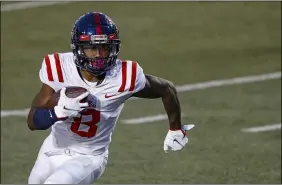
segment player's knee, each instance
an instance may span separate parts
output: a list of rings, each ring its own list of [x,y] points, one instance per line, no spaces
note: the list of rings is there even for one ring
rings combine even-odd
[[[28,180],[28,184],[40,184],[40,180],[35,178],[31,176],[29,176]]]
[[[42,184],[48,177],[52,172],[51,165],[49,159],[44,155],[39,155],[30,173],[28,180],[28,184]]]
[[[92,173],[95,168],[91,159],[87,157],[81,156],[68,160],[67,162],[66,162],[56,170],[53,174],[48,177],[44,183],[45,184],[78,184],[80,183],[87,184],[92,182]]]
[[[58,182],[55,182],[47,180],[47,181],[44,182],[44,184],[58,184]]]
[[[43,180],[44,181],[40,174],[39,174],[34,171],[32,171],[28,179],[28,184],[42,184]]]

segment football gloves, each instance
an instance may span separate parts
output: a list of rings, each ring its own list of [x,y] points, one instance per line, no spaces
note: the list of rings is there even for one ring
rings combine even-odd
[[[85,98],[89,95],[89,93],[88,91],[82,94],[75,98],[68,98],[65,93],[66,89],[67,88],[63,87],[60,92],[60,97],[58,103],[54,108],[55,113],[56,115],[59,119],[63,119],[69,117],[76,117],[79,113],[81,111],[87,107],[89,106],[88,102],[82,103],[80,101]]]
[[[182,125],[182,128],[178,130],[169,130],[164,141],[164,151],[165,153],[169,153],[169,151],[178,151],[184,148],[185,146],[188,142],[188,138],[186,134],[186,131],[191,129],[195,126],[193,125]]]

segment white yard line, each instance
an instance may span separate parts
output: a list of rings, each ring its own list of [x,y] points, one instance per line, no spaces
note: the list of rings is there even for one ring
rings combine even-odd
[[[137,118],[129,119],[122,120],[123,123],[126,124],[137,124],[150,123],[158,121],[167,120],[168,118],[166,114],[161,114],[153,116],[141,117]],[[183,115],[182,113],[182,117],[185,117],[184,113]]]
[[[250,83],[268,80],[277,79],[281,78],[281,72],[275,72],[273,73],[272,73],[257,75],[248,76],[231,78],[230,79],[216,80],[209,81],[191,84],[182,85],[180,86],[176,86],[177,92],[185,92],[199,90],[206,89],[214,87],[220,87],[230,85],[241,84]],[[129,100],[136,100],[141,98],[132,98]]]
[[[5,111],[1,111],[1,117],[17,116],[26,116],[28,114],[29,110],[29,108],[27,109],[17,110]]]
[[[242,84],[256,82],[274,79],[278,79],[281,78],[281,72],[274,72],[276,73],[272,73],[257,75],[249,76],[239,77],[228,79],[220,80],[216,80],[204,82],[192,84],[189,84],[176,87],[178,92],[184,92],[196,90],[205,89],[213,87],[219,87],[229,85]]]
[[[281,129],[281,123],[278,123],[276,124],[261,126],[254,127],[242,129],[243,132],[249,132],[253,133],[260,132],[270,131],[277,130]]]
[[[62,4],[69,3],[68,1],[61,2],[63,1],[57,2],[51,2],[53,1],[47,2],[42,2],[34,1],[32,2],[26,2],[14,3],[3,5],[1,5],[1,12],[5,12],[9,11],[25,9],[29,8],[33,8],[47,6],[58,4]]]
[[[153,122],[160,121],[168,119],[167,116],[168,115],[163,114],[159,114],[159,115],[144,117],[135,118],[131,119],[128,119],[121,121],[125,124],[136,124],[149,123]]]
[[[215,87],[227,86],[228,85],[242,84],[256,82],[269,80],[276,79],[280,79],[281,77],[281,72],[277,72],[273,73],[257,75],[240,77],[232,78],[231,79],[217,80],[203,82],[191,84],[188,84],[180,86],[176,86],[177,91],[180,92],[185,92],[199,90]],[[26,116],[26,111],[27,113],[28,109],[25,109],[21,110],[1,110],[1,117],[14,116]],[[137,101],[140,98],[136,98]],[[130,99],[128,100],[132,100],[134,99]]]

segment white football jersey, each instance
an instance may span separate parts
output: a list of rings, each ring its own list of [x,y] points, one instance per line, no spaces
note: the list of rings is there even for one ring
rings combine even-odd
[[[70,118],[64,121],[58,121],[52,126],[51,133],[54,137],[56,142],[56,146],[60,148],[69,148],[82,153],[91,154],[100,154],[107,150],[111,141],[111,136],[125,101],[134,93],[144,88],[146,81],[142,68],[134,61],[122,61],[119,59],[116,60],[116,64],[111,70],[107,71],[105,78],[101,84],[97,85],[97,83],[87,81],[81,77],[74,60],[74,56],[72,52],[67,53],[57,53],[45,56],[39,74],[41,81],[51,87],[56,91],[60,90],[62,87],[77,86],[88,89],[92,97],[90,108],[85,109],[81,113],[81,117],[77,118]]]

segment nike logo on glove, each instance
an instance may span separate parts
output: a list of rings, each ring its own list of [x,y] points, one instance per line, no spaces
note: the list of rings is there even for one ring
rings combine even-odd
[[[71,109],[70,109],[64,106],[63,108],[66,110],[77,111],[79,110]]]
[[[108,98],[119,95],[121,93],[116,93],[118,94],[113,94],[111,95],[105,94],[105,98]]]
[[[175,142],[176,142],[183,147],[185,147],[176,139],[172,140]]]

